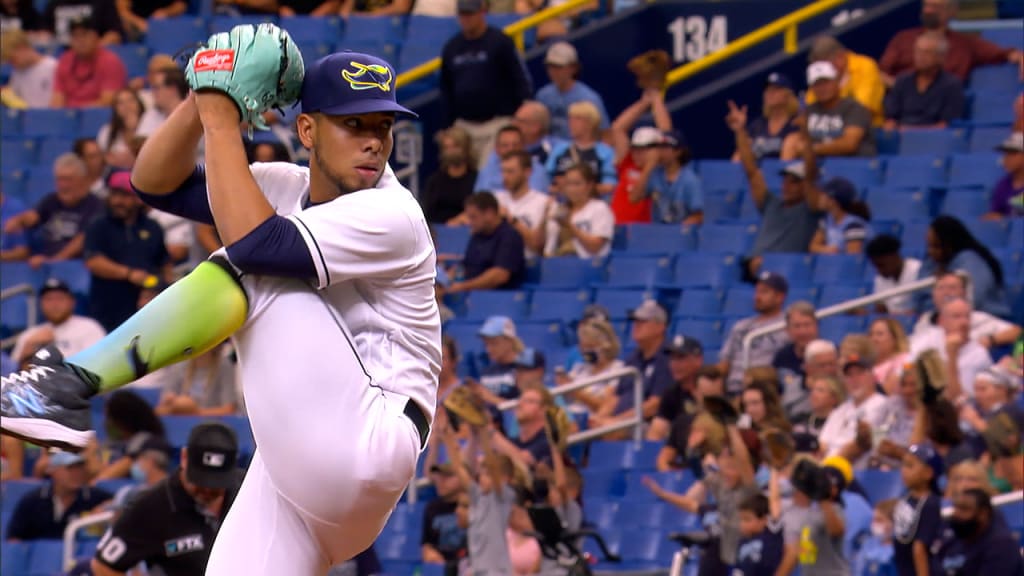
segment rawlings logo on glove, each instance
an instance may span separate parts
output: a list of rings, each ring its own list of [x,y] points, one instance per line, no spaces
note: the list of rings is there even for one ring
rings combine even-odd
[[[304,66],[301,54],[288,33],[274,24],[235,26],[230,32],[213,34],[203,47],[192,56],[185,70],[186,79],[193,91],[216,90],[224,93],[236,103],[242,120],[254,128],[267,129],[261,115],[268,110],[292,105],[299,98],[304,74]]]

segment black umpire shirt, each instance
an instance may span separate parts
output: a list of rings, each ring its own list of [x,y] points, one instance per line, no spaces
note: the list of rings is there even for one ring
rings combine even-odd
[[[238,492],[243,475],[240,470],[236,485],[227,491],[219,517],[211,517],[201,512],[196,502],[185,490],[178,472],[134,497],[100,542],[96,554],[96,560],[116,571],[125,572],[144,561],[151,571],[157,565],[169,576],[191,576],[204,573],[216,534]]]

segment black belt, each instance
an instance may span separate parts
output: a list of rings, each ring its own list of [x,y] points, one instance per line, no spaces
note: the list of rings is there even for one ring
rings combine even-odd
[[[428,439],[430,428],[428,418],[421,408],[415,402],[409,399],[404,409],[404,413],[414,424],[419,434],[421,442],[421,449],[425,447]]]

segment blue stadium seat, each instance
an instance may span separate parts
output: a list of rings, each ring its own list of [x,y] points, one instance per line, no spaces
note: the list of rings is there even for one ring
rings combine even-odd
[[[639,306],[645,299],[650,297],[650,293],[640,290],[628,290],[612,288],[599,288],[595,290],[594,303],[603,306],[609,313],[611,319],[616,320],[626,319],[631,311]]]
[[[25,136],[36,137],[56,137],[66,136],[70,132],[69,127],[75,126],[75,110],[67,108],[59,109],[28,109],[23,111],[22,132]]]
[[[343,45],[347,48],[351,46],[375,46],[400,44],[404,37],[404,19],[400,17],[378,17],[353,14],[349,18],[346,24],[342,41]]]
[[[989,190],[1004,173],[1000,163],[1000,156],[994,152],[984,152],[971,154],[960,154],[952,156],[950,163],[949,179],[948,184],[951,188],[978,187]]]
[[[723,293],[719,290],[711,289],[694,288],[684,290],[675,310],[675,316],[679,317],[700,318],[716,318],[721,312]]]
[[[699,250],[704,252],[727,253],[742,255],[747,253],[752,245],[757,232],[757,225],[731,224],[703,224],[698,233],[698,242]]]
[[[36,153],[37,145],[35,140],[31,138],[4,138],[2,142],[2,147],[3,153],[0,157],[0,169],[5,173],[23,169],[36,163]]]
[[[37,169],[52,169],[55,160],[61,155],[72,151],[74,140],[70,138],[43,138],[40,143],[38,154],[34,163]]]
[[[704,191],[703,217],[705,222],[728,222],[737,219],[739,216],[740,202],[742,195],[735,191]]]
[[[29,320],[28,317],[29,296],[24,294],[20,294],[3,299],[0,303],[0,333],[5,337],[13,335],[28,327]]]
[[[533,321],[559,321],[567,324],[579,320],[585,308],[590,302],[590,292],[580,290],[572,291],[536,289],[532,292],[530,300],[530,309],[529,318]]]
[[[302,55],[305,65],[308,66],[317,60],[332,53],[333,49],[331,44],[324,42],[320,42],[302,41],[304,42],[295,41]]]
[[[786,278],[791,286],[810,283],[812,279],[812,274],[814,267],[814,258],[811,254],[785,253],[765,253],[762,259],[761,270],[768,271],[780,274]]]
[[[439,56],[443,44],[421,39],[412,41],[408,40],[402,44],[397,62],[397,72],[402,73],[427,62]]]
[[[724,338],[722,333],[723,325],[722,321],[717,319],[713,320],[701,319],[685,318],[675,321],[672,327],[672,335],[683,335],[689,338],[694,338],[700,341],[705,350],[705,358],[710,358],[706,351],[708,348],[720,348]]]
[[[973,217],[974,215],[979,216],[987,210],[987,202],[984,210],[980,213],[975,212],[971,218],[964,217],[966,213],[958,210],[954,211],[947,210],[947,214],[954,214],[962,218],[966,226],[977,239],[984,245],[997,248],[1005,246],[1013,247],[1013,244],[1008,244],[1007,241],[1009,234],[1009,224],[1006,220],[996,221],[983,221]],[[1016,247],[1017,250],[1024,249],[1019,243]],[[957,208],[956,203],[952,207]]]
[[[0,500],[2,504],[1,508],[13,510],[21,499],[27,494],[37,490],[45,484],[45,481],[32,478],[7,480],[0,484]]]
[[[341,37],[343,22],[339,17],[317,17],[305,15],[297,15],[295,16],[281,18],[279,24],[288,31],[294,42],[299,45],[321,43],[331,45],[338,43]]]
[[[480,322],[451,321],[444,326],[443,332],[453,338],[457,343],[461,355],[465,357],[479,353],[483,351],[483,345],[478,333],[481,326]]]
[[[28,563],[28,573],[33,576],[37,575],[41,576],[58,574],[62,572],[62,560],[63,542],[60,540],[36,540],[31,542],[31,546]]]
[[[1008,245],[1017,247],[1024,246],[1024,218],[1015,218],[1010,221],[1010,227]]]
[[[22,137],[22,126],[23,114],[21,110],[4,107],[2,110],[3,117],[0,123],[0,136],[7,138]]]
[[[591,444],[589,458],[587,465],[587,470],[620,470],[631,469],[634,464],[634,451],[632,442],[626,441],[599,441]]]
[[[865,328],[865,318],[860,316],[845,316],[841,315],[822,318],[819,323],[819,332],[821,338],[837,343],[841,342],[847,334],[859,333],[863,332]]]
[[[658,559],[659,547],[670,544],[659,530],[623,530],[619,553],[624,562],[654,562]]]
[[[864,497],[856,493],[847,491],[842,493],[842,499],[844,514],[844,522],[845,532],[843,540],[844,546],[844,555],[848,558],[853,558],[861,540],[869,534],[874,510]]]
[[[845,302],[853,299],[862,297],[867,294],[867,289],[862,285],[840,284],[829,284],[822,287],[817,308],[823,308]]]
[[[136,484],[136,482],[129,478],[116,478],[112,479],[102,480],[95,484],[96,487],[109,493],[114,495],[121,489],[127,486],[131,486]]]
[[[904,223],[903,233],[901,237],[903,254],[918,257],[924,257],[927,230],[929,226],[930,220],[919,217],[917,218],[909,218]]]
[[[753,304],[754,292],[754,288],[750,286],[735,286],[727,290],[722,312],[724,316],[735,317],[744,317],[753,315],[754,311]],[[727,335],[727,330],[722,332]]]
[[[32,542],[11,542],[3,541],[0,545],[0,572],[5,576],[22,576],[29,573],[29,560],[32,547]],[[4,525],[6,530],[6,521]]]
[[[77,113],[77,124],[75,137],[80,138],[84,138],[95,139],[101,127],[111,121],[111,113],[109,108],[105,107],[80,108]]]
[[[1019,50],[1024,50],[1024,34],[1018,25],[1005,28],[986,29],[981,32],[981,37],[986,40],[1005,47],[1015,48]],[[1008,4],[1017,4],[1011,0]],[[1010,16],[1002,15],[1004,19]]]
[[[945,183],[945,160],[937,156],[925,156],[904,156],[890,157],[886,163],[885,186],[889,188],[900,188],[919,189],[923,187],[943,187]]]
[[[881,184],[881,164],[877,159],[861,158],[828,158],[822,167],[823,178],[843,177],[847,179],[860,190]]]
[[[33,205],[46,196],[55,191],[55,180],[52,167],[39,166],[29,172],[21,197],[25,201]]]
[[[663,284],[669,281],[671,276],[671,258],[658,256],[639,256],[623,254],[618,254],[612,258],[607,268],[608,276],[604,284],[609,287],[622,288],[642,288],[649,289],[658,284]]]
[[[165,54],[173,56],[184,49],[206,40],[209,33],[204,19],[191,16],[181,16],[172,18],[160,19],[151,19],[148,23],[148,30],[145,40],[146,45],[152,54]]]
[[[971,153],[990,153],[1011,134],[1011,129],[1010,124],[995,126],[977,126],[972,129],[969,149]]]
[[[798,301],[804,301],[813,304],[818,301],[820,290],[818,286],[811,284],[791,284],[786,298],[785,305],[788,306]]]
[[[4,171],[0,172],[0,184],[5,195],[23,200],[26,198],[26,188],[27,178],[29,174],[28,170],[18,169],[20,170]]]
[[[951,129],[922,129],[906,130],[900,133],[900,155],[935,155],[942,156],[965,151],[966,147],[966,131],[960,127]]]
[[[525,318],[527,309],[527,294],[521,291],[482,290],[469,292],[466,299],[466,319],[484,321],[487,317],[499,315],[507,316],[516,321]]]
[[[975,92],[989,91],[994,92],[1011,92],[1020,88],[1019,66],[1012,64],[982,66],[974,68],[970,76],[969,83],[970,89]]]
[[[277,23],[278,18],[270,15],[260,15],[255,14],[251,15],[234,16],[224,15],[216,15],[210,19],[210,24],[209,29],[210,33],[226,32],[239,25],[258,25],[266,22]]]
[[[931,210],[926,192],[918,190],[897,190],[881,188],[883,189],[871,189],[869,204],[873,218],[888,220],[927,220],[931,218]]]
[[[1014,91],[994,92],[985,92],[975,93],[971,105],[971,120],[976,123],[995,124],[1000,124],[1012,122],[1013,118],[1012,102],[1018,93]]]
[[[676,256],[676,272],[673,276],[673,285],[683,288],[724,288],[739,282],[739,264],[736,260],[736,256],[721,254],[711,254],[704,252],[688,252]]]
[[[471,235],[470,229],[466,226],[453,226],[435,225],[433,229],[436,250],[438,254],[448,254],[457,256],[461,259],[464,255]]]
[[[698,171],[704,190],[739,190],[745,187],[747,183],[745,175],[741,166],[728,160],[701,160],[698,166]]]
[[[40,271],[32,269],[27,263],[21,262],[5,262],[0,265],[0,288],[5,289],[23,284],[27,284],[34,287],[38,288],[45,279]]]
[[[950,189],[943,200],[941,212],[947,214],[954,215],[965,222],[976,220],[989,211],[990,201],[988,191],[977,188]]]
[[[120,57],[125,67],[128,78],[146,77],[149,53],[147,47],[141,44],[128,43],[126,44],[116,44],[108,45],[106,48],[112,51]]]
[[[856,472],[855,476],[869,498],[871,504],[876,505],[880,502],[888,499],[900,497],[904,490],[900,470],[885,471],[869,469]]]
[[[63,261],[52,262],[47,265],[45,272],[48,277],[58,278],[67,284],[75,294],[82,295],[86,295],[90,292],[91,274],[86,267],[84,261],[80,260],[67,260]]]
[[[601,531],[607,530],[615,525],[615,518],[619,505],[619,500],[608,499],[606,494],[602,494],[593,490],[591,485],[587,480],[592,476],[588,475],[584,479],[584,485],[588,491],[583,503],[583,512],[585,520]]]
[[[685,228],[675,224],[633,224],[626,227],[626,242],[625,251],[636,254],[676,254],[680,252],[693,251],[696,247],[696,238],[692,227]]]
[[[523,323],[517,323],[517,335],[527,347],[531,347],[543,351],[565,347],[565,340],[561,323],[557,322],[525,322]]]
[[[871,223],[871,230],[873,235],[887,234],[899,238],[902,236],[903,224],[898,220],[891,220],[887,219],[883,220],[872,218]]]
[[[648,477],[657,482],[663,488],[674,493],[685,493],[695,481],[692,471],[682,470],[666,472],[655,472],[643,470],[630,470],[625,477],[625,490],[622,498],[629,501],[645,503],[656,502],[660,500],[643,483],[643,478]]]
[[[413,562],[420,560],[421,556],[420,543],[416,538],[403,534],[393,534],[389,539],[378,539],[374,546],[376,552],[381,561],[390,561],[395,560]]]
[[[594,469],[587,465],[582,471],[584,489],[588,498],[592,496],[598,499],[620,499],[626,492],[626,477],[623,471],[619,469]]]
[[[813,277],[813,282],[817,284],[856,282],[862,280],[865,258],[861,255],[839,254],[831,254],[829,255],[819,255],[816,259]]]
[[[599,261],[570,256],[564,257],[543,258],[540,265],[539,285],[544,288],[578,289],[599,281],[603,276],[604,270]]]
[[[433,46],[432,57],[440,55],[440,50],[443,45],[460,30],[456,18],[450,17],[437,17],[413,14],[409,17],[405,35],[405,43],[420,44],[426,46]]]

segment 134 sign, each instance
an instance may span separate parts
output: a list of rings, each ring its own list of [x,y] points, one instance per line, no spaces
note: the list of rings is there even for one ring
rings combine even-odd
[[[712,16],[709,24],[708,19],[703,16],[694,15],[687,17],[679,16],[666,27],[672,37],[672,56],[674,61],[678,63],[698,60],[713,52],[722,49],[727,43],[727,18],[721,15]]]

